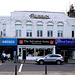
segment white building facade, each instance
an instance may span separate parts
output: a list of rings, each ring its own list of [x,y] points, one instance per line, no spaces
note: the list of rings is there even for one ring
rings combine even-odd
[[[0,18],[0,30],[1,38],[14,38],[18,39],[17,49],[16,52],[17,50],[17,55],[19,55],[21,59],[23,59],[25,55],[25,52],[27,56],[41,56],[45,55],[49,53],[56,54],[54,53],[58,53],[56,50],[57,50],[56,45],[56,41],[54,40],[59,39],[75,39],[75,18],[69,18],[65,13],[61,12],[45,12],[41,11],[43,12],[35,11],[15,11],[11,13],[11,16],[5,17],[7,16],[1,17]],[[59,53],[64,52],[62,53],[67,53],[64,51],[63,50],[65,50],[66,49],[62,49],[62,51],[60,52]],[[75,53],[74,49],[72,53],[75,55],[74,53]],[[50,44],[50,41],[54,42]],[[43,41],[44,41],[43,43],[39,43]]]

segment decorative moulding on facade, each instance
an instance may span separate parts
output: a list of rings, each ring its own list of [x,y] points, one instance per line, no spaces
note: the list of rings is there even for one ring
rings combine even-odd
[[[61,21],[60,21],[56,24],[59,25],[63,25],[65,24]]]
[[[48,25],[52,25],[55,24],[51,21],[48,21],[47,24]]]
[[[37,25],[43,25],[43,22],[41,21],[36,22]]]
[[[19,20],[16,20],[15,23],[15,25],[21,25],[23,23]]]
[[[28,20],[26,21],[26,25],[32,25],[34,23],[32,21]]]

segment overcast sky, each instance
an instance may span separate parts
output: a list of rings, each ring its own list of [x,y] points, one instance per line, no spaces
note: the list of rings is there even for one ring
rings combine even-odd
[[[0,16],[10,16],[11,12],[18,11],[44,11],[57,12],[64,12],[68,11],[70,5],[73,4],[75,7],[75,0],[0,0]]]

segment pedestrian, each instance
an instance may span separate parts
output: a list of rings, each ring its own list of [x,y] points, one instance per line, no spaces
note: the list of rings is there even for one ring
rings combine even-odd
[[[10,61],[10,57],[11,59],[10,54],[10,53],[6,55],[7,59],[7,61]]]
[[[2,54],[4,57],[5,62],[7,58],[5,53],[2,53]]]
[[[2,53],[1,58],[3,64],[4,62],[4,55]]]

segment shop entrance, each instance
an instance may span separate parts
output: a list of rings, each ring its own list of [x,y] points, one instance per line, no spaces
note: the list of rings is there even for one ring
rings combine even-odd
[[[8,54],[10,54],[10,57],[13,61],[14,57],[14,51],[18,52],[17,51],[17,46],[0,46],[0,57],[2,53],[5,53],[7,57]]]
[[[26,59],[26,50],[23,50],[23,59]]]
[[[60,53],[63,57],[65,62],[68,62],[68,50],[61,50]]]

